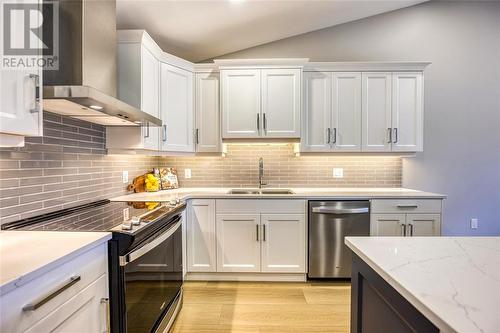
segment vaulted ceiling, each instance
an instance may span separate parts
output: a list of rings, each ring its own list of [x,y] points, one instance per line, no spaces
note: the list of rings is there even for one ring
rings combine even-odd
[[[284,0],[278,1],[264,0],[258,1],[246,0],[210,0],[200,1],[168,0],[117,0],[117,29],[146,29],[165,51],[186,59],[196,62],[292,36],[328,27],[425,2],[425,0],[356,1],[310,0]]]

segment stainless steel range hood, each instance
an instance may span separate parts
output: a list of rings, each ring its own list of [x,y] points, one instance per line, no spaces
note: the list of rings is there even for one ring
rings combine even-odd
[[[140,106],[132,106],[116,98],[117,86],[117,76],[116,53],[117,44],[116,31],[116,0],[59,0],[59,70],[44,70],[43,110],[108,126],[136,126],[147,123],[159,126],[163,125],[161,120],[140,110]],[[51,19],[51,15],[44,15],[45,23]]]

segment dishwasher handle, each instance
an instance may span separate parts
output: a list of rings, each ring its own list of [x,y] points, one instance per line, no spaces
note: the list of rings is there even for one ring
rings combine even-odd
[[[312,210],[313,213],[326,214],[357,214],[368,213],[370,208],[366,207],[354,208],[339,208],[324,206],[320,206],[318,207],[313,207]]]

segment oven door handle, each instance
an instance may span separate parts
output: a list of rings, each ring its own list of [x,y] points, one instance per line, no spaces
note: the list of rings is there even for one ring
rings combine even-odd
[[[124,266],[133,261],[139,258],[147,253],[159,245],[173,235],[178,229],[182,225],[181,217],[178,217],[177,222],[166,231],[159,236],[155,238],[138,249],[128,254],[119,257],[120,266]]]

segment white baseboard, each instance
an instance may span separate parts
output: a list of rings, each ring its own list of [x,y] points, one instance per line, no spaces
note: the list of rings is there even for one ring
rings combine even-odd
[[[192,272],[186,274],[185,279],[187,281],[245,281],[268,282],[305,282],[307,278],[306,274],[298,273],[300,274],[294,273],[200,273]]]

